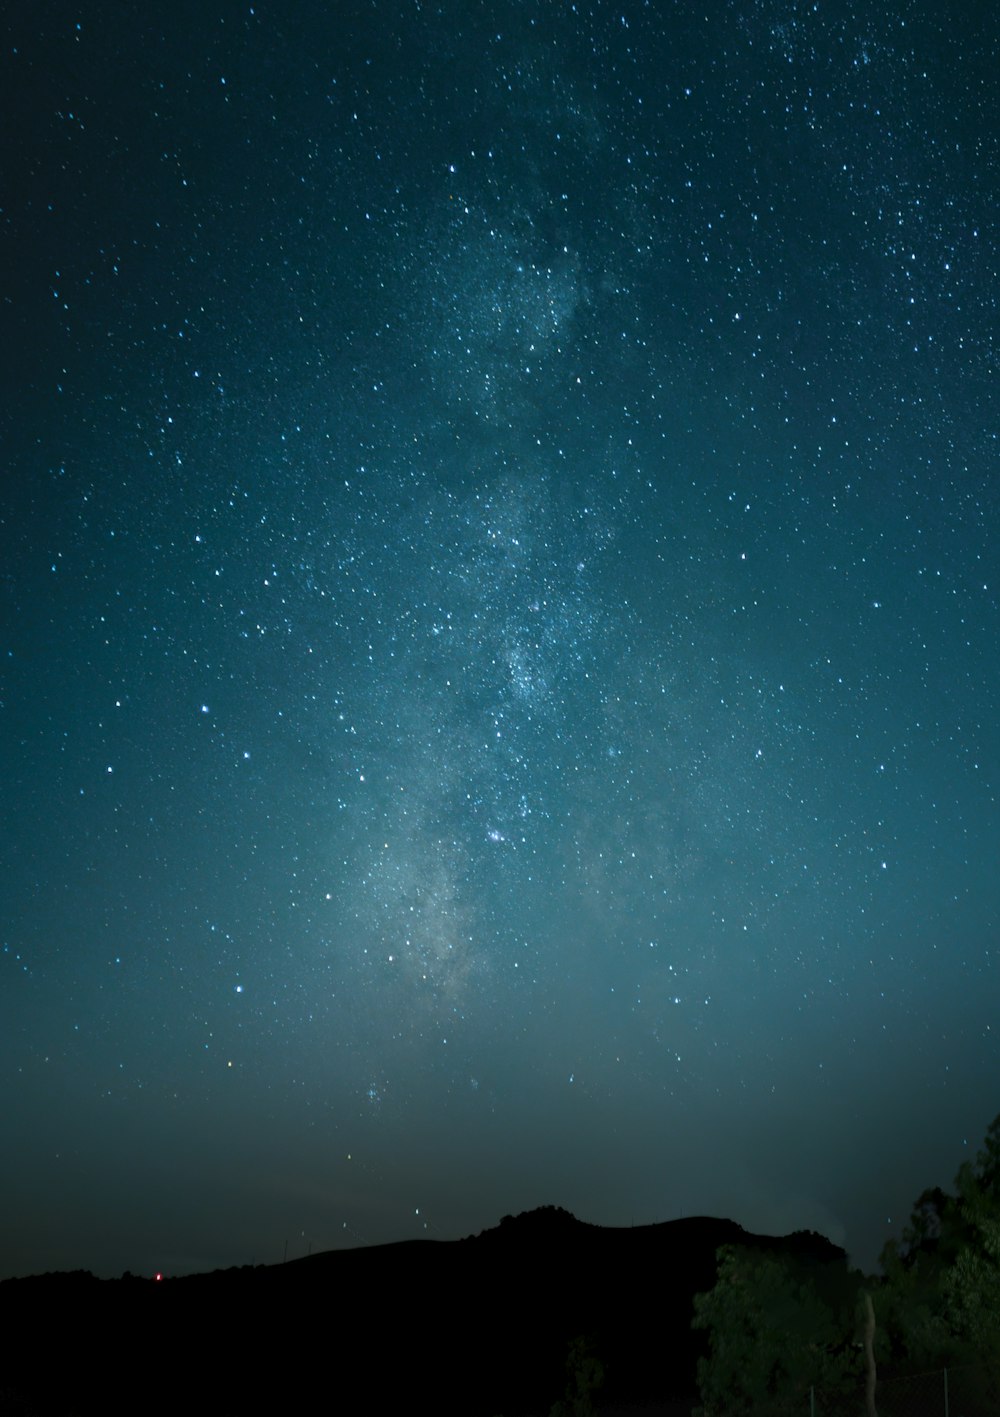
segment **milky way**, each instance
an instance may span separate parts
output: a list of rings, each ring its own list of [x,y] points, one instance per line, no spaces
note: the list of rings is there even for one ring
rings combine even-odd
[[[608,1225],[712,1211],[761,1229],[822,1228],[868,1265],[923,1186],[946,1181],[996,1112],[996,435],[991,396],[996,148],[990,42],[978,15],[762,3],[702,14],[691,7],[571,5],[277,11],[234,3],[161,18],[52,8],[8,25],[2,66],[13,157],[3,217],[11,278],[4,310],[3,879],[0,1032],[6,1132],[17,1144],[1,1259],[5,1272],[58,1267],[187,1269],[416,1234],[458,1235],[542,1202]]]

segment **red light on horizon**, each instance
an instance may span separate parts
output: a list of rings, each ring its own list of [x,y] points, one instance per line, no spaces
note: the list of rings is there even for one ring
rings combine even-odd
[[[163,1277],[162,1272],[157,1272],[154,1277],[156,1282],[162,1281]]]

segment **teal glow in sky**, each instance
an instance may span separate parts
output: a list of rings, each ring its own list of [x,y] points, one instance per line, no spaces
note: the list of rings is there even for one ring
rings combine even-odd
[[[180,5],[164,13],[56,4],[3,21],[5,131],[0,690],[0,1057],[5,1166],[0,1273],[199,1269],[417,1235],[458,1236],[544,1202],[604,1225],[713,1212],[757,1230],[820,1229],[869,1267],[924,1186],[947,1181],[998,1110],[997,435],[993,390],[996,233],[995,21],[964,8],[756,5],[546,4]]]

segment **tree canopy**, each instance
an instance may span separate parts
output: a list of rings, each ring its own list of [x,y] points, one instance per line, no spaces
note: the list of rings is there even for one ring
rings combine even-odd
[[[882,1331],[881,1350],[894,1359],[926,1364],[961,1361],[1000,1362],[1000,1115],[989,1127],[984,1143],[974,1161],[965,1162],[957,1172],[954,1195],[938,1187],[924,1191],[918,1198],[901,1242],[891,1241],[883,1250],[881,1261],[884,1275],[875,1304]]]
[[[812,1386],[828,1398],[862,1392],[865,1363],[861,1345],[863,1296],[869,1295],[876,1323],[874,1355],[896,1373],[975,1363],[983,1374],[984,1394],[1000,1398],[1000,1115],[989,1127],[980,1153],[957,1171],[953,1193],[934,1186],[919,1195],[901,1240],[888,1243],[881,1256],[882,1274],[868,1280],[841,1261],[747,1247],[722,1247],[715,1288],[696,1297],[693,1327],[708,1334],[709,1354],[699,1361],[698,1375],[703,1417],[734,1417],[801,1405]]]
[[[794,1256],[726,1245],[719,1252],[718,1282],[710,1292],[696,1296],[694,1327],[709,1332],[710,1355],[699,1360],[698,1379],[704,1417],[734,1417],[799,1404],[814,1385],[831,1392],[857,1391],[862,1369],[861,1350],[854,1345],[861,1277],[847,1269],[846,1260],[816,1264]]]

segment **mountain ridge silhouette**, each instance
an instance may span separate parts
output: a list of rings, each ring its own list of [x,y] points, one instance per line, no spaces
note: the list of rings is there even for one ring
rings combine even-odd
[[[326,1393],[389,1410],[422,1394],[440,1414],[545,1414],[563,1389],[567,1345],[586,1334],[606,1367],[608,1403],[687,1402],[695,1393],[695,1362],[705,1340],[690,1329],[694,1294],[714,1286],[718,1246],[728,1244],[792,1255],[804,1263],[846,1264],[845,1251],[814,1231],[773,1238],[752,1234],[731,1220],[694,1216],[627,1228],[594,1226],[553,1205],[502,1218],[498,1225],[457,1240],[425,1238],[319,1252],[280,1264],[236,1267],[164,1279],[99,1280],[87,1272],[33,1276],[0,1282],[0,1319],[7,1337],[6,1382],[50,1413],[133,1411],[140,1391],[145,1413],[175,1411],[179,1403],[231,1409],[242,1403],[291,1407],[313,1401],[311,1384],[321,1370]],[[50,1363],[53,1345],[64,1357],[58,1370]],[[114,1361],[109,1362],[109,1334],[114,1336]]]

